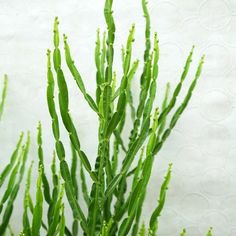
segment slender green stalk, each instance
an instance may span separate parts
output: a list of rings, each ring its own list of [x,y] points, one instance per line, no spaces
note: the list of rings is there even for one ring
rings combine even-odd
[[[168,171],[166,175],[163,183],[161,187],[160,194],[158,202],[158,206],[156,208],[153,212],[150,219],[149,224],[149,228],[152,232],[155,236],[157,232],[158,223],[158,219],[160,216],[162,210],[164,206],[166,197],[166,193],[168,189],[168,187],[170,180],[171,176],[171,172],[172,164],[170,164],[169,167]]]
[[[194,80],[192,82],[184,99],[182,103],[178,108],[174,114],[171,120],[168,128],[166,129],[161,137],[160,141],[157,142],[154,150],[154,154],[156,154],[161,148],[163,144],[170,134],[172,130],[175,126],[178,120],[183,112],[187,106],[189,102],[192,95],[192,93],[195,87],[200,76],[202,70],[202,66],[204,62],[204,55],[200,60],[195,76]],[[159,121],[161,120],[161,116],[160,114]]]
[[[53,214],[55,206],[56,203],[58,198],[60,186],[59,188],[59,177],[57,173],[56,166],[56,162],[55,151],[53,154],[53,158],[51,166],[52,180],[53,185],[51,201],[49,205],[47,217],[48,217],[48,224],[52,224],[51,223],[53,219]]]
[[[143,113],[143,121],[145,121],[146,117],[149,116],[152,110],[154,99],[155,101],[156,91],[156,87],[157,87],[156,83],[158,75],[158,70],[159,52],[159,48],[157,36],[157,33],[155,33],[154,40],[153,58],[153,62],[151,74],[151,79],[149,91],[149,97],[146,102]]]
[[[43,200],[42,183],[42,166],[40,166],[39,171],[39,175],[37,181],[36,197],[36,201],[33,214],[32,225],[32,235],[39,236],[40,236],[40,230],[42,222],[43,208]]]
[[[66,194],[72,210],[75,219],[79,219],[81,222],[81,226],[85,232],[88,232],[87,224],[86,223],[86,219],[83,212],[76,199],[74,195],[73,186],[69,169],[67,162],[65,160],[65,152],[64,147],[61,141],[60,140],[60,135],[58,117],[55,107],[54,98],[54,82],[53,75],[51,70],[50,55],[50,51],[48,51],[48,85],[47,92],[48,106],[49,110],[52,120],[52,127],[55,140],[55,144],[57,155],[60,161],[60,167],[62,178],[64,179],[65,183],[65,188]],[[54,59],[54,63],[57,65],[58,61],[60,61],[60,55],[59,57],[58,55],[58,59]],[[59,55],[57,49],[55,49],[55,51],[54,55],[58,54]],[[55,23],[56,24],[58,24],[57,19]]]
[[[163,112],[167,107],[169,95],[170,89],[170,83],[167,83],[166,85],[164,98],[163,100],[161,112]],[[158,132],[158,136],[159,138],[162,133],[163,133],[166,123],[166,117],[168,116],[165,116],[164,120],[163,118],[163,121],[160,126]]]
[[[5,102],[6,98],[7,89],[8,83],[8,76],[6,75],[4,75],[4,82],[2,92],[0,103],[0,120],[2,116],[2,115]]]
[[[90,198],[88,193],[88,189],[86,181],[85,173],[84,172],[82,163],[80,163],[80,171],[81,187],[82,191],[84,200],[88,207],[90,204]]]
[[[45,201],[49,204],[50,204],[51,200],[50,192],[50,188],[49,183],[45,174],[44,169],[44,160],[43,156],[42,141],[42,127],[40,122],[39,121],[38,128],[38,140],[37,138],[38,144],[38,152],[39,164],[39,168],[41,165],[42,173],[42,183],[44,194]]]
[[[19,170],[17,182],[12,186],[11,191],[9,195],[7,194],[9,197],[5,210],[3,214],[2,221],[0,225],[0,235],[3,235],[6,230],[10,220],[14,206],[14,202],[16,198],[20,188],[20,185],[22,181],[25,169],[25,166],[29,149],[30,143],[30,139],[29,134],[28,132],[27,140],[24,147],[23,147],[20,159],[21,159],[20,169]],[[15,178],[13,177],[12,177],[13,179]]]
[[[4,204],[7,201],[11,194],[13,190],[17,179],[17,175],[19,171],[21,162],[22,162],[22,158],[24,153],[24,147],[23,145],[21,152],[19,156],[16,164],[9,177],[9,179],[5,193],[4,193],[0,202],[0,213],[2,212]]]
[[[55,205],[55,207],[53,213],[53,218],[51,224],[49,226],[47,234],[49,236],[54,236],[56,231],[57,227],[59,227],[60,219],[61,215],[60,214],[61,212],[62,200],[64,192],[64,186],[62,186],[59,194],[59,197]]]
[[[28,170],[27,178],[26,183],[25,193],[24,196],[24,205],[23,222],[23,232],[25,236],[31,236],[31,232],[30,221],[28,214],[28,210],[30,202],[30,192],[31,180],[31,176],[33,164],[33,162],[31,162],[31,164]]]
[[[61,208],[61,218],[59,224],[59,236],[64,236],[65,234],[65,222],[64,209],[64,205],[62,205]]]
[[[19,150],[20,149],[23,138],[23,133],[21,133],[18,141],[16,147],[11,156],[10,161],[4,168],[0,175],[0,187],[2,186],[5,180],[9,174],[13,167],[16,161],[18,156]]]
[[[174,107],[178,96],[181,90],[182,86],[183,83],[188,73],[190,66],[191,61],[192,63],[192,58],[194,47],[195,46],[193,46],[190,52],[185,64],[184,69],[179,82],[174,91],[171,99],[168,105],[163,111],[160,115],[159,120],[159,125],[162,125],[162,122],[164,122],[166,118],[166,117]]]
[[[54,42],[55,49],[54,50],[54,64],[55,70],[57,74],[57,82],[59,90],[59,96],[58,94],[60,111],[63,122],[64,125],[67,131],[68,131],[69,137],[75,149],[78,153],[81,160],[86,169],[89,173],[92,179],[93,178],[96,182],[96,177],[93,172],[92,172],[90,163],[87,157],[84,152],[80,149],[80,144],[76,129],[72,121],[71,117],[69,113],[69,102],[68,91],[66,81],[64,75],[64,74],[61,68],[60,57],[60,51],[58,47],[59,45],[59,38],[58,25],[59,23],[56,17],[54,25],[54,34],[57,39],[56,43]]]
[[[72,144],[71,145],[72,158],[71,167],[71,177],[75,193],[75,196],[78,201],[79,194],[79,190],[77,178],[77,171],[78,163],[76,150],[74,148]],[[77,235],[78,233],[78,221],[75,219],[73,222],[72,229],[73,235]]]
[[[67,65],[70,70],[70,71],[74,78],[80,90],[84,96],[85,99],[91,108],[96,112],[98,112],[98,109],[96,104],[91,96],[87,93],[83,82],[80,74],[76,67],[75,67],[73,59],[71,57],[70,50],[69,46],[67,42],[67,38],[64,34],[64,38],[65,56]],[[54,29],[57,34],[57,27]],[[60,37],[58,36],[57,36],[58,38]],[[59,40],[58,41],[59,43]]]
[[[131,84],[135,74],[138,68],[139,62],[139,60],[135,60],[133,64],[131,69],[128,75],[128,79],[127,94],[127,101],[130,107],[131,112],[131,116],[133,123],[135,120],[135,118],[136,110],[133,103],[133,98],[131,89],[132,85]]]
[[[77,174],[77,169],[78,165],[77,154],[75,150],[71,144],[72,159],[71,164],[71,176],[73,183],[75,194],[76,198],[78,199],[79,194],[78,183],[76,176]]]
[[[113,16],[112,12],[112,8],[113,0],[105,0],[104,13],[105,18],[107,26],[108,35],[107,36],[107,42],[106,40],[107,46],[107,50],[106,57],[107,65],[105,75],[105,82],[111,82],[112,78],[113,70],[113,64],[114,50],[113,46],[115,38],[115,25]]]
[[[150,83],[150,73],[151,61],[150,52],[151,46],[150,33],[151,27],[150,22],[150,18],[147,6],[147,2],[146,0],[142,0],[142,7],[145,19],[146,24],[145,33],[145,45],[144,58],[144,62],[143,71],[141,76],[140,83],[141,90],[139,96],[139,102],[136,113],[136,118],[133,124],[133,128],[130,135],[130,147],[134,142],[135,138],[136,138],[138,133],[138,129],[140,125],[140,119],[143,113],[144,109],[144,107]]]

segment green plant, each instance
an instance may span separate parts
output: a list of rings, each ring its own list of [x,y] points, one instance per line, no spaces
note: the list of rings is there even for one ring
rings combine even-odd
[[[155,156],[160,150],[163,144],[168,137],[188,104],[201,73],[204,57],[201,58],[194,78],[184,99],[175,112],[166,128],[167,119],[175,106],[184,81],[188,73],[193,53],[193,47],[188,57],[179,82],[169,99],[169,83],[167,87],[161,109],[156,109],[151,120],[151,115],[156,94],[158,71],[159,50],[157,34],[154,34],[153,49],[151,45],[150,19],[147,7],[147,2],[143,0],[142,5],[146,23],[145,34],[146,38],[143,67],[143,71],[141,75],[139,100],[137,109],[133,104],[133,99],[131,89],[132,80],[136,72],[139,62],[138,60],[132,61],[132,52],[135,30],[134,24],[130,29],[126,45],[122,50],[123,73],[119,86],[116,86],[116,76],[113,63],[114,50],[113,46],[115,38],[115,25],[112,13],[112,0],[106,0],[104,10],[105,19],[107,24],[107,31],[101,40],[98,29],[95,51],[96,79],[97,88],[95,101],[87,92],[81,76],[74,62],[66,36],[63,36],[65,57],[66,63],[73,77],[89,106],[96,114],[99,120],[97,157],[94,169],[81,146],[75,125],[69,111],[69,98],[67,85],[61,64],[61,54],[59,46],[60,37],[58,27],[58,18],[55,19],[54,30],[53,69],[51,65],[51,53],[48,49],[48,81],[47,94],[48,106],[52,121],[52,128],[55,141],[56,153],[60,163],[60,171],[65,184],[65,192],[73,213],[74,220],[73,235],[77,235],[79,222],[84,235],[115,235],[124,236],[128,234],[137,235],[139,228],[141,215],[147,187],[150,177]],[[77,194],[78,186],[75,177],[75,165],[70,169],[65,156],[66,156],[63,144],[60,138],[60,132],[59,115],[56,109],[54,97],[56,84],[59,92],[58,96],[60,113],[64,127],[68,133],[74,158],[75,159],[77,154],[81,162],[81,179],[83,196],[87,206],[87,213],[83,211],[79,203]],[[149,235],[155,235],[158,228],[158,219],[165,202],[166,192],[171,174],[171,164],[162,186],[158,203],[150,218],[149,225]],[[122,132],[127,119],[126,111],[130,105],[133,124],[128,142],[123,141]],[[85,180],[84,170],[93,183],[90,192]],[[120,168],[118,168],[119,156],[121,150],[125,155]],[[142,147],[144,147],[137,165],[133,167],[136,158]],[[131,187],[128,192],[127,179],[131,179]],[[54,79],[54,72],[56,76],[56,83]],[[72,164],[77,163],[73,160]]]
[[[210,228],[207,234],[207,236],[212,236],[212,228]]]
[[[2,195],[0,199],[0,215],[2,215],[2,220],[0,223],[0,235],[3,235],[7,228],[12,236],[11,228],[9,224],[10,219],[14,206],[14,201],[16,198],[19,191],[20,185],[22,181],[29,148],[30,142],[29,132],[28,134],[26,142],[23,146],[22,144],[23,138],[23,133],[21,133],[15,149],[14,150],[10,158],[9,163],[5,166],[0,174],[0,189],[4,186],[6,180],[8,179],[8,183],[6,184],[6,188]],[[0,118],[2,115],[3,109],[6,97],[8,79],[6,74],[4,77],[4,85],[2,91],[2,98],[0,104]]]
[[[5,102],[7,89],[8,82],[8,78],[7,75],[4,75],[4,82],[2,90],[1,100],[0,103],[0,120],[2,116],[2,115]]]
[[[106,0],[104,9],[107,31],[102,38],[98,29],[95,51],[96,77],[96,99],[88,94],[79,71],[74,63],[66,35],[63,36],[65,59],[69,70],[85,100],[98,117],[98,136],[97,157],[93,168],[93,164],[82,149],[76,127],[69,112],[69,95],[66,81],[61,64],[60,38],[57,17],[54,23],[54,35],[53,64],[50,49],[47,53],[47,78],[48,82],[47,91],[47,99],[49,112],[52,119],[52,130],[55,142],[55,150],[52,161],[51,170],[52,182],[47,177],[45,171],[41,122],[38,126],[38,176],[34,201],[30,192],[33,163],[29,166],[24,197],[24,207],[21,236],[57,235],[118,236],[130,235],[134,236],[157,235],[159,218],[163,209],[171,174],[172,165],[170,164],[160,190],[157,206],[151,213],[147,228],[141,222],[142,210],[147,192],[148,185],[156,155],[160,150],[188,104],[201,73],[204,57],[201,58],[194,77],[182,102],[171,115],[189,70],[194,48],[192,48],[186,61],[180,80],[171,95],[168,82],[160,108],[153,108],[157,90],[159,47],[157,34],[151,35],[150,18],[147,7],[147,2],[142,0],[142,6],[146,23],[145,36],[146,38],[142,73],[140,77],[140,90],[137,107],[133,104],[132,81],[139,65],[139,60],[133,60],[132,54],[135,30],[134,24],[130,29],[126,45],[122,50],[123,73],[119,85],[117,86],[115,69],[113,64],[115,32],[115,25],[112,13],[112,0]],[[3,235],[6,231],[13,208],[13,203],[20,186],[25,167],[26,158],[29,147],[29,135],[26,144],[22,149],[22,153],[18,155],[22,140],[21,136],[9,165],[5,169],[0,178],[3,182],[7,175],[11,172],[6,192],[1,202],[2,206],[9,197],[0,228],[0,235]],[[69,166],[67,156],[60,134],[63,125],[67,131],[71,146],[71,166]],[[73,224],[69,227],[64,214],[64,192],[72,211]],[[122,131],[128,119],[132,121],[129,140],[124,140]],[[55,95],[55,86],[58,90],[59,112],[57,110]],[[81,200],[85,203],[86,209],[81,208]],[[179,235],[186,236],[186,229]],[[131,114],[129,118],[127,110],[129,106]],[[16,180],[16,174],[19,170],[18,182]],[[80,179],[76,178],[78,170],[80,174]],[[88,178],[92,185],[87,184]],[[59,171],[56,165],[59,161]],[[212,235],[210,229],[207,235]],[[150,43],[153,36],[153,45]]]

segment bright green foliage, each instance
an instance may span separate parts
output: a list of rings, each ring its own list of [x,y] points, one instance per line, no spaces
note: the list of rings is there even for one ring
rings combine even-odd
[[[169,168],[167,174],[165,177],[164,183],[163,181],[160,192],[160,194],[158,202],[158,206],[156,208],[153,212],[150,219],[149,226],[150,230],[152,231],[154,235],[156,235],[158,223],[158,217],[160,217],[160,214],[164,206],[166,196],[166,192],[168,188],[168,186],[171,176],[171,169],[172,165],[170,163]]]
[[[20,149],[23,137],[23,133],[22,132],[19,138],[18,142],[15,149],[12,154],[10,160],[9,164],[6,165],[0,175],[0,187],[2,186],[7,176],[8,176],[15,164],[18,156],[19,150]]]
[[[0,214],[1,214],[5,204],[6,204],[5,209],[3,213],[2,221],[0,224],[0,235],[4,234],[8,226],[12,213],[14,206],[14,201],[16,198],[19,191],[20,185],[22,181],[25,169],[25,166],[29,149],[30,143],[30,138],[28,133],[27,139],[25,145],[21,147],[21,151],[16,162],[16,164],[11,173],[9,177],[8,185],[6,190],[1,200],[0,205]]]
[[[27,179],[26,181],[26,185],[24,197],[24,205],[23,222],[23,231],[24,235],[31,235],[30,221],[29,218],[28,214],[28,210],[30,206],[31,203],[32,205],[30,193],[31,177],[32,170],[33,164],[33,162],[32,162],[28,170]]]
[[[42,170],[42,182],[44,193],[45,199],[48,204],[50,204],[51,200],[49,184],[45,174],[44,171],[44,161],[43,157],[42,140],[42,132],[41,123],[39,123],[38,128],[38,151],[39,165],[39,169],[41,166]]]
[[[59,223],[58,232],[59,230],[59,236],[64,236],[65,234],[65,222],[64,209],[64,205],[62,205],[61,208],[61,217]]]
[[[200,60],[196,74],[185,97],[172,115],[170,115],[177,103],[177,98],[181,92],[185,80],[188,74],[193,55],[193,47],[191,50],[184,67],[180,80],[172,94],[170,94],[170,86],[168,82],[160,110],[158,107],[153,113],[153,107],[157,92],[158,78],[159,46],[157,34],[152,35],[150,19],[146,1],[142,0],[142,6],[146,22],[145,39],[145,46],[143,68],[140,78],[140,90],[137,109],[134,105],[135,98],[132,94],[132,81],[135,77],[137,69],[140,64],[139,60],[132,58],[132,53],[135,35],[135,24],[130,28],[126,44],[122,49],[122,59],[123,71],[118,82],[113,61],[114,57],[115,25],[112,8],[113,0],[105,0],[104,12],[107,28],[102,37],[99,29],[97,33],[95,51],[96,77],[96,99],[88,94],[81,74],[75,64],[69,45],[67,36],[63,35],[65,62],[82,95],[90,107],[98,117],[98,136],[97,157],[93,168],[90,159],[82,149],[77,131],[69,110],[69,93],[61,62],[63,58],[60,50],[60,37],[58,25],[58,18],[55,19],[54,28],[54,42],[53,59],[54,71],[52,70],[50,50],[48,50],[48,80],[47,97],[49,112],[52,119],[52,129],[55,141],[56,154],[60,163],[60,172],[65,184],[65,192],[73,213],[74,220],[72,228],[72,235],[78,235],[79,227],[85,235],[94,236],[94,235],[125,236],[131,234],[132,236],[145,235],[145,226],[140,227],[140,221],[142,214],[142,207],[145,203],[145,199],[155,157],[160,150],[188,104],[201,73],[204,56]],[[165,202],[167,190],[171,175],[171,164],[162,185],[157,206],[150,216],[149,226],[146,232],[149,236],[156,235],[158,230],[158,221]],[[60,138],[59,114],[57,110],[55,95],[56,85],[58,92],[59,110],[63,125],[71,142],[72,161],[70,169],[63,144]],[[130,132],[129,140],[123,140],[122,132],[128,118],[128,107],[131,111],[131,119],[133,126]],[[87,212],[83,211],[79,201],[79,189],[81,189],[81,195],[87,207]],[[80,180],[78,183],[76,178],[78,162],[80,165]],[[131,189],[126,185],[129,177],[132,181]],[[88,185],[86,179],[90,177],[93,185]],[[121,151],[125,157],[121,160]],[[64,223],[63,216],[60,225]],[[136,167],[133,165],[138,160]],[[78,220],[81,227],[77,225]],[[139,161],[138,157],[141,150]]]
[[[0,189],[8,178],[8,182],[6,188],[2,193],[0,201],[0,214],[1,218],[0,225],[0,235],[5,235],[7,228],[9,234],[13,236],[13,233],[9,223],[13,210],[14,206],[14,202],[17,196],[23,177],[29,148],[30,144],[30,138],[28,133],[27,142],[22,146],[23,138],[23,133],[21,133],[15,148],[11,156],[7,165],[1,170],[0,175]],[[3,109],[5,102],[7,89],[8,79],[7,75],[4,75],[4,83],[0,103],[0,119],[3,113]]]
[[[32,235],[38,236],[40,235],[40,231],[42,219],[43,209],[43,195],[41,187],[42,187],[42,166],[40,166],[39,171],[39,175],[37,180],[36,193],[36,201],[33,214],[32,225]]]
[[[38,176],[34,201],[31,196],[31,176],[33,165],[29,167],[26,183],[24,198],[23,226],[20,235],[31,236],[47,235],[48,236],[62,235],[73,236],[81,235],[88,236],[153,236],[158,235],[158,223],[164,206],[171,175],[172,165],[170,164],[160,189],[157,205],[150,214],[148,225],[142,224],[142,210],[145,203],[145,198],[148,193],[147,189],[156,157],[187,106],[200,76],[205,56],[201,58],[194,77],[182,102],[177,106],[177,101],[188,74],[193,55],[193,46],[186,60],[179,82],[171,93],[170,84],[167,83],[162,101],[157,100],[160,107],[155,108],[156,101],[159,89],[158,84],[159,60],[159,43],[157,33],[152,34],[150,18],[146,0],[141,0],[143,12],[146,24],[145,33],[145,48],[142,62],[132,57],[135,35],[135,24],[130,27],[126,43],[121,49],[122,65],[122,73],[118,75],[113,62],[114,58],[114,48],[116,28],[112,10],[113,0],[105,0],[104,13],[107,29],[102,35],[97,31],[94,56],[96,68],[96,93],[94,97],[88,93],[82,77],[73,59],[67,36],[60,37],[59,28],[59,20],[55,17],[53,36],[53,51],[47,50],[47,102],[52,124],[52,131],[55,144],[51,167],[51,174],[52,182],[48,179],[44,162],[42,128],[39,122],[37,139],[38,151]],[[96,157],[94,164],[86,154],[81,145],[76,125],[70,113],[69,92],[63,66],[67,67],[81,94],[98,119],[98,143],[96,149]],[[22,134],[8,164],[0,175],[0,187],[8,176],[8,186],[0,202],[0,215],[6,205],[0,228],[0,236],[6,231],[13,208],[13,203],[19,189],[25,168],[26,158],[29,147],[29,135],[25,145],[21,145],[23,137]],[[66,130],[71,146],[71,163],[70,165],[61,136],[61,129]],[[73,222],[71,226],[66,222],[65,211],[65,197],[71,209]],[[132,92],[132,81],[140,76],[140,89],[137,99]],[[124,139],[123,131],[126,127],[127,121],[132,122],[128,140]],[[0,108],[1,115],[6,93],[6,81],[5,83]],[[141,75],[137,75],[138,67],[142,65]],[[63,39],[63,57],[61,53],[61,39]],[[183,230],[180,236],[185,236],[187,231]],[[212,236],[211,228],[207,235]]]
[[[25,191],[24,200],[23,227],[22,233],[26,236],[41,235],[46,233],[47,236],[62,235],[72,235],[69,229],[65,226],[64,207],[63,197],[64,195],[64,184],[61,184],[60,177],[57,172],[55,154],[54,152],[53,157],[51,168],[52,182],[52,192],[50,189],[50,185],[45,173],[45,168],[43,156],[42,131],[41,125],[39,122],[38,129],[38,176],[36,188],[35,203],[33,202],[30,191],[31,184],[31,180],[32,164],[30,166],[28,172]],[[48,208],[47,213],[47,220],[48,221],[44,222],[43,215],[43,210],[46,209],[45,204]],[[50,197],[46,199],[49,195]]]

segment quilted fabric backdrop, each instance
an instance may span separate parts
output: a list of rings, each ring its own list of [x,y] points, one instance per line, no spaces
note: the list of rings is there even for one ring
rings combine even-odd
[[[236,236],[236,90],[236,0],[149,0],[149,6],[152,19],[152,29],[158,32],[160,43],[160,56],[159,91],[156,102],[158,106],[166,82],[170,81],[173,86],[179,79],[184,62],[193,43],[195,47],[195,55],[189,75],[190,80],[194,75],[199,58],[203,53],[207,54],[202,75],[190,105],[162,150],[157,156],[143,215],[145,221],[157,201],[159,188],[169,161],[173,163],[173,174],[166,204],[160,222],[159,236],[173,236],[178,235],[182,228],[186,227],[189,236],[203,236],[211,225],[214,229],[214,236]],[[85,83],[90,93],[94,94],[95,88],[94,46],[96,28],[100,27],[104,31],[103,0],[52,0],[48,1],[12,0],[5,1],[0,0],[0,74],[8,73],[10,79],[5,112],[0,127],[0,146],[1,166],[7,163],[7,159],[15,145],[20,130],[31,130],[32,140],[30,158],[36,160],[36,130],[37,122],[41,119],[43,127],[45,159],[48,164],[48,173],[53,149],[53,141],[45,97],[46,79],[46,49],[52,46],[52,26],[54,17],[58,15],[60,22],[60,31],[67,34],[69,42],[76,58],[76,62],[84,78]],[[128,30],[132,23],[136,22],[136,40],[134,48],[135,57],[142,59],[142,52],[144,48],[144,20],[141,7],[141,0],[114,0],[114,16],[116,20],[117,31],[115,60],[118,77],[121,73],[121,67],[119,49],[126,39]],[[95,159],[96,153],[94,146],[97,140],[97,120],[84,101],[69,73],[67,77],[71,96],[71,111],[78,128],[83,148],[91,159]],[[20,230],[22,209],[22,189],[15,206],[16,210],[12,219],[12,226],[16,232]],[[134,81],[134,95],[139,88],[139,78],[137,75]],[[185,90],[180,97],[184,96]]]

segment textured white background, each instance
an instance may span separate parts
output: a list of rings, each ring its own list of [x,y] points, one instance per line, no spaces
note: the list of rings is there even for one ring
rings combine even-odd
[[[236,127],[236,69],[235,65],[236,55],[236,0],[231,0],[150,0],[149,6],[152,19],[152,29],[158,32],[160,43],[160,61],[159,92],[157,98],[157,105],[161,98],[164,83],[168,81],[174,84],[178,81],[186,57],[193,43],[196,47],[194,58],[188,81],[193,77],[201,53],[206,53],[206,61],[203,74],[189,106],[162,151],[156,158],[156,162],[152,177],[144,212],[143,219],[147,220],[150,212],[156,203],[160,184],[169,162],[174,162],[173,175],[165,209],[160,221],[160,236],[176,236],[183,227],[187,227],[188,235],[193,236],[203,235],[209,226],[214,226],[214,235],[219,236],[236,235]],[[103,0],[58,0],[44,1],[10,0],[6,1],[0,0],[0,74],[8,73],[10,80],[5,112],[0,127],[0,145],[1,167],[5,164],[15,144],[20,131],[31,130],[32,142],[30,158],[36,160],[36,127],[39,119],[43,124],[45,159],[49,167],[53,146],[53,142],[45,96],[46,80],[46,49],[52,46],[52,25],[54,16],[59,16],[60,22],[60,30],[68,35],[72,51],[89,92],[94,94],[95,86],[95,69],[93,60],[95,33],[98,26],[104,31]],[[131,23],[136,22],[136,39],[134,49],[135,57],[142,59],[142,51],[144,47],[144,20],[141,8],[141,0],[114,0],[114,15],[117,27],[116,53],[115,57],[116,67],[119,77],[121,69],[119,49],[125,41]],[[96,152],[94,145],[97,139],[96,129],[97,125],[96,117],[88,108],[71,77],[67,71],[71,98],[71,110],[80,134],[82,146],[90,158],[94,159]],[[23,189],[19,195],[12,221],[12,226],[16,232],[20,230],[22,209]],[[134,94],[139,90],[138,75],[134,81]],[[182,96],[186,93],[185,88]]]

